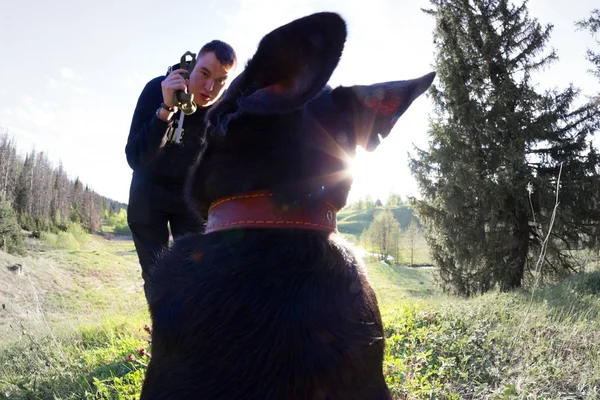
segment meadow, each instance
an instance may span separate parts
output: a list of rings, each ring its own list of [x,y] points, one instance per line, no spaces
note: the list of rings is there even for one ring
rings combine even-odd
[[[600,392],[600,272],[591,271],[555,285],[507,293],[493,292],[470,300],[446,296],[436,289],[435,269],[386,264],[376,258],[364,255],[370,279],[377,293],[385,323],[387,348],[384,368],[389,385],[398,399],[599,399]],[[152,349],[149,343],[149,319],[142,291],[142,282],[132,241],[128,238],[85,234],[75,229],[67,235],[44,234],[40,239],[27,239],[28,251],[23,258],[0,253],[0,399],[137,399]],[[22,272],[10,267],[21,264]]]

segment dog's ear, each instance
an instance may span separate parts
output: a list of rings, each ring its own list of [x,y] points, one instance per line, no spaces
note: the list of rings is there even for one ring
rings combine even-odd
[[[415,99],[425,92],[431,85],[435,77],[435,71],[415,79],[380,83],[371,85],[360,85],[348,87],[339,87],[333,90],[331,95],[334,103],[346,112],[351,114],[356,143],[368,151],[373,151],[380,143],[379,135],[387,137],[397,121],[409,107]]]
[[[273,114],[289,112],[300,107],[314,97],[326,84],[337,65],[342,53],[347,34],[346,25],[343,19],[336,13],[322,12],[298,19],[276,29],[265,36],[260,42],[255,54],[248,62],[245,69],[232,83],[221,104],[211,111],[210,122],[224,135],[228,123],[243,114]]]

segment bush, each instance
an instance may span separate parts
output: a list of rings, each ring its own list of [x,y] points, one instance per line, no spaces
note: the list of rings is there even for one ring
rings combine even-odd
[[[127,222],[123,222],[119,221],[115,226],[114,231],[114,235],[118,235],[125,236],[131,235],[131,231]]]
[[[114,227],[113,234],[116,235],[128,236],[132,234],[131,233],[127,220],[127,214],[125,209],[121,209],[118,213],[113,213],[109,215],[105,222],[107,226]]]
[[[70,232],[61,232],[57,234],[56,239],[55,247],[58,249],[71,250],[79,250],[82,246]]]
[[[28,213],[24,212],[21,212],[18,217],[18,221],[20,225],[23,229],[28,231],[32,231],[36,230],[37,227],[36,222],[32,216]]]
[[[88,242],[90,235],[78,224],[72,223],[67,226],[66,231],[59,231],[57,234],[48,232],[41,232],[41,237],[49,247],[57,249],[70,250],[78,250]]]
[[[76,223],[71,223],[68,227],[66,233],[70,234],[80,245],[84,245],[88,242],[89,238],[89,234],[86,231],[80,224]]]
[[[35,220],[35,224],[36,228],[35,231],[50,231],[51,229],[51,225],[50,221],[47,220],[42,218],[39,218]]]

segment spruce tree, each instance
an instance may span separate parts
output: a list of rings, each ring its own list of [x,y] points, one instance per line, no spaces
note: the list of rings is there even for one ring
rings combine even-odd
[[[600,48],[600,40],[597,35],[600,34],[600,8],[592,11],[590,16],[586,19],[579,21],[577,24],[579,28],[588,30],[595,38],[596,43]],[[588,49],[586,54],[588,60],[593,66],[592,73],[600,79],[600,53],[596,52],[599,50]]]
[[[497,286],[503,291],[519,287],[534,269],[555,208],[555,189],[561,167],[560,203],[540,272],[543,277],[563,276],[576,270],[569,251],[598,235],[599,210],[597,206],[598,189],[597,157],[589,143],[590,136],[597,128],[597,110],[592,103],[574,107],[579,92],[573,87],[539,93],[532,82],[532,76],[537,70],[549,66],[557,57],[554,51],[545,49],[553,26],[542,26],[528,14],[527,2],[516,6],[505,0],[431,0],[432,8],[424,11],[435,19],[434,43],[436,47],[435,62],[439,80],[430,90],[435,107],[429,130],[429,149],[417,149],[409,164],[420,188],[422,199],[412,201],[417,214],[425,226],[427,239],[445,289],[465,295],[485,292]]]
[[[34,161],[34,155],[33,151],[31,155],[27,154],[21,170],[17,184],[16,191],[15,208],[18,213],[23,214],[31,214],[32,192],[32,184]]]
[[[6,200],[0,192],[0,250],[10,253],[20,254],[24,254],[24,241],[18,221],[17,217],[10,202]]]

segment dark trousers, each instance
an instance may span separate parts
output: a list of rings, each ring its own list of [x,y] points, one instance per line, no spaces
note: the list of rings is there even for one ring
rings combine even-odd
[[[188,233],[201,233],[204,228],[202,221],[190,210],[183,198],[183,188],[179,186],[165,186],[154,183],[134,182],[131,187],[128,208],[128,224],[130,228],[142,271],[142,276],[144,280],[144,292],[148,299],[146,284],[151,266],[162,251],[168,248],[169,238],[169,226],[174,239]]]

